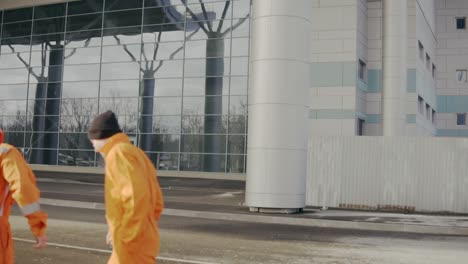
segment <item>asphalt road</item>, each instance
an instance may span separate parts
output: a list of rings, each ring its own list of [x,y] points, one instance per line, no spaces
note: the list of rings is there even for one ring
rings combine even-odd
[[[293,226],[264,224],[167,216],[163,216],[160,222],[162,247],[160,263],[190,263],[194,264],[223,263],[288,263],[295,264],[316,263],[353,264],[370,263],[387,264],[394,263],[423,264],[442,263],[446,264],[465,263],[468,258],[468,237],[432,236],[377,232],[297,227]],[[39,251],[31,249],[32,244],[23,240],[31,239],[25,219],[19,216],[13,216],[11,220],[15,238],[20,239],[15,242],[17,260],[17,264],[44,263],[51,264],[66,263],[95,264],[106,263],[110,250],[105,244],[106,227],[103,210],[76,209],[61,207],[43,206],[50,216],[48,236],[52,245],[46,249]]]

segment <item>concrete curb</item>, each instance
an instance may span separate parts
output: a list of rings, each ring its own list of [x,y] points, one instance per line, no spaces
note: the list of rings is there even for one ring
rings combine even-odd
[[[268,215],[258,215],[231,213],[224,213],[204,211],[185,210],[165,208],[163,212],[164,216],[172,216],[196,218],[215,220],[221,220],[256,223],[267,224],[292,225],[296,226],[326,228],[360,230],[387,232],[396,232],[420,234],[433,235],[468,236],[468,228],[448,226],[416,225],[410,224],[375,223],[352,221],[346,221],[319,219],[313,219],[293,217]],[[105,205],[102,203],[95,203],[52,199],[42,198],[41,204],[46,205],[66,207],[88,209],[105,210]]]

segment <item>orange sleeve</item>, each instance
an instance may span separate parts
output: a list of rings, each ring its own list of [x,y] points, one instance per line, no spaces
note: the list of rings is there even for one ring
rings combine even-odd
[[[20,152],[13,147],[4,157],[2,161],[2,166],[5,179],[8,182],[12,198],[16,201],[22,212],[27,217],[32,233],[37,236],[44,234],[46,227],[47,215],[40,210],[39,200],[40,198],[40,193],[36,185],[34,174],[25,161]]]

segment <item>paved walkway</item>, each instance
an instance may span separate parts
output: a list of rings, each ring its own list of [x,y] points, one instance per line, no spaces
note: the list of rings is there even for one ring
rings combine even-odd
[[[163,177],[160,181],[164,194],[166,207],[164,214],[170,216],[179,216],[209,219],[259,223],[331,228],[399,232],[444,235],[457,235],[468,236],[468,217],[464,216],[423,215],[337,210],[320,210],[312,208],[306,208],[302,214],[285,215],[252,213],[243,204],[245,183],[240,181],[172,178]],[[39,173],[38,180],[42,195],[42,203],[48,205],[71,207],[89,209],[104,209],[103,177],[94,175],[58,174]]]

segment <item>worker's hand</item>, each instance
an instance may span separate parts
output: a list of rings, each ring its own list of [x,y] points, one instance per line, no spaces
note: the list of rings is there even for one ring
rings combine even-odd
[[[41,235],[43,236],[36,236],[36,243],[33,247],[36,249],[41,249],[46,247],[47,245],[47,236],[45,235]]]

